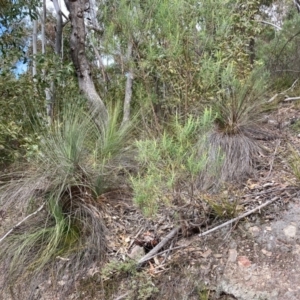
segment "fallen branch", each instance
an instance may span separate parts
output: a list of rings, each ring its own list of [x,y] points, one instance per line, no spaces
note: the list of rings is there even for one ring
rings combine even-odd
[[[143,264],[153,258],[166,252],[167,252],[179,249],[184,248],[190,245],[190,243],[187,245],[178,246],[171,249],[163,250],[165,251],[159,252],[160,248],[161,249],[180,231],[181,227],[177,227],[172,230],[162,241],[147,254],[139,260],[137,264],[137,268],[141,268]],[[229,225],[244,218],[249,215],[269,205],[279,199],[277,196],[272,199],[249,211],[237,217],[226,222],[207,231],[200,234],[199,233],[199,237],[202,237],[219,229]]]
[[[163,248],[174,236],[178,234],[181,228],[182,227],[176,227],[157,245],[148,253],[138,261],[137,266],[137,268],[139,268],[146,262],[157,255],[158,255],[159,250]]]
[[[286,186],[282,188],[273,188],[266,190],[250,194],[245,194],[244,197],[258,196],[274,192],[280,192],[288,190],[294,190],[298,188],[295,186]],[[245,201],[242,201],[241,204],[244,204],[249,202],[249,200]]]
[[[42,210],[45,205],[45,201],[36,211],[27,216],[22,220],[11,228],[0,240],[0,243],[15,229],[18,227],[28,219],[33,216],[35,215]]]
[[[287,97],[284,101],[288,101],[292,100],[292,99],[293,98],[291,98],[286,95],[286,94],[289,90],[293,89],[298,81],[298,79],[296,79],[291,86],[287,89],[281,92],[276,94],[267,101],[267,103],[269,103],[273,101],[278,97],[276,96],[282,95],[286,97]],[[291,100],[288,100],[286,99],[290,99]],[[297,99],[293,99],[294,100],[295,100]]]
[[[199,233],[199,237],[202,237],[219,229],[229,225],[244,218],[249,215],[269,205],[280,198],[277,196],[272,199],[253,209],[239,216],[224,223],[209,230],[200,234]]]
[[[299,95],[298,97],[289,97],[283,100],[285,101],[289,101],[300,100],[300,99]]]

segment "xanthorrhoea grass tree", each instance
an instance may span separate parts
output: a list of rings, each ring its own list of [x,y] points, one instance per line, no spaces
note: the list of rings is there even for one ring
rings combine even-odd
[[[124,180],[124,171],[122,176],[118,176],[119,171],[131,165],[128,149],[124,146],[128,141],[128,127],[119,129],[117,109],[111,114],[110,121],[101,128],[93,121],[92,117],[81,109],[71,105],[63,113],[42,136],[37,157],[22,173],[11,174],[13,179],[2,186],[0,196],[2,209],[16,215],[21,211],[30,218],[25,218],[4,238],[0,240],[1,245],[0,257],[7,286],[29,281],[35,286],[44,279],[42,274],[59,278],[63,274],[67,276],[65,288],[72,282],[93,263],[101,261],[106,252],[105,229],[101,214],[101,206],[97,199],[100,193],[116,186]]]
[[[235,72],[233,65],[229,65],[221,74],[220,83],[220,91],[215,95],[215,99],[212,103],[213,109],[217,115],[214,128],[208,138],[211,160],[213,161],[220,151],[222,152],[223,160],[221,171],[216,179],[217,182],[232,181],[239,181],[250,175],[254,172],[258,162],[258,157],[262,151],[261,145],[259,139],[263,137],[267,138],[267,133],[264,131],[259,122],[259,118],[264,108],[264,104],[266,89],[265,73],[254,72],[244,79],[238,79]]]

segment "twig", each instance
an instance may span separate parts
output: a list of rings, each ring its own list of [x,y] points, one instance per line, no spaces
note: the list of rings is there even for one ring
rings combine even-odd
[[[272,159],[270,163],[270,169],[268,173],[268,174],[265,179],[268,179],[271,174],[272,170],[273,170],[273,166],[274,162],[277,152],[278,148],[280,144],[280,140],[278,140],[276,146],[274,153],[272,157]]]
[[[273,192],[281,192],[287,190],[294,190],[298,188],[295,186],[286,186],[288,187],[278,188],[273,188],[266,190],[254,193],[249,194],[245,194],[244,197],[257,196],[263,195],[266,194]],[[243,201],[242,203],[243,205],[245,201]]]
[[[172,242],[169,248],[170,249],[166,249],[168,250],[163,261],[162,261],[161,265],[163,265],[167,259],[171,250],[173,249],[173,242]]]
[[[300,100],[300,96],[296,97],[289,97],[283,100],[285,101],[289,101]]]
[[[164,253],[172,251],[179,249],[185,248],[191,244],[178,246],[172,248],[159,252],[160,249],[180,231],[181,227],[176,227],[178,228],[173,229],[161,242],[146,255],[139,260],[137,264],[137,268],[140,268],[144,263],[153,258]],[[269,205],[279,199],[277,196],[272,199],[257,207],[237,217],[224,223],[209,230],[200,234],[199,233],[199,237],[202,237],[217,230],[233,223],[240,220],[253,213]]]
[[[299,79],[296,79],[291,86],[287,89],[281,92],[276,94],[267,101],[267,103],[269,103],[276,99],[277,97],[277,96],[281,95],[285,95],[286,97],[286,92],[294,88]],[[284,100],[284,101],[288,101],[290,100],[286,100],[290,98],[288,96],[288,98]]]
[[[180,231],[181,227],[176,227],[156,246],[148,253],[138,261],[137,265],[138,269],[140,267],[146,262],[150,259],[156,256],[160,249],[162,248]]]
[[[256,20],[259,22],[264,24],[273,26],[274,27],[279,30],[283,29],[279,26],[270,22],[262,20]]]
[[[134,237],[130,244],[128,248],[128,252],[129,251],[137,238],[143,229],[143,228],[142,226]]]
[[[188,247],[192,242],[189,243],[185,245],[182,245],[167,249],[157,253],[150,257],[149,256],[147,260],[150,260],[159,255],[161,255],[168,252],[184,248]]]
[[[11,228],[0,240],[0,243],[15,229],[18,227],[28,219],[33,216],[35,215],[42,210],[45,205],[45,201],[36,211],[27,216],[22,220]]]
[[[249,215],[263,208],[264,207],[269,205],[275,201],[279,199],[280,198],[276,196],[276,197],[257,207],[239,216],[224,223],[209,230],[200,234],[199,233],[199,237],[202,237],[219,229],[229,225],[244,218]]]
[[[123,299],[128,296],[129,292],[124,293],[126,294],[121,295],[114,299],[115,300],[119,300]]]
[[[278,93],[276,94],[270,98],[267,102],[268,103],[272,102],[273,101],[277,98],[277,96],[281,94],[282,93]]]

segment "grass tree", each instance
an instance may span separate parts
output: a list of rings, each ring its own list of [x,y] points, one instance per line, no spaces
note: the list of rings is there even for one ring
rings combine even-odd
[[[261,139],[268,138],[269,134],[264,130],[259,122],[260,117],[263,110],[266,91],[266,76],[263,72],[253,71],[249,76],[244,79],[238,79],[232,63],[221,74],[221,87],[212,104],[213,109],[216,113],[215,124],[208,138],[210,150],[210,161],[214,161],[220,150],[223,154],[223,160],[221,170],[215,179],[217,182],[236,181],[240,182],[248,176],[253,175],[258,166],[259,156],[263,152],[260,141]]]
[[[14,208],[14,214],[18,215],[17,210],[28,216],[19,222],[8,235],[1,239],[1,263],[7,286],[16,285],[21,282],[31,282],[33,287],[45,278],[41,275],[56,276],[60,279],[63,274],[68,278],[65,287],[70,284],[93,263],[100,262],[106,252],[106,234],[101,212],[101,203],[97,200],[100,194],[117,186],[124,181],[124,175],[118,176],[119,172],[130,165],[128,153],[124,150],[128,137],[126,128],[118,129],[118,112],[113,113],[107,126],[99,127],[86,112],[71,105],[67,107],[61,116],[41,138],[36,159],[32,160],[26,171],[11,173],[11,179],[6,184],[1,186],[1,210],[8,211]]]

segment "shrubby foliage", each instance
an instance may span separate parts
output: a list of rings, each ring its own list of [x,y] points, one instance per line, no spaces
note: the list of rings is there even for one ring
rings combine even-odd
[[[261,58],[265,63],[266,68],[270,73],[277,86],[284,88],[286,87],[290,87],[294,81],[298,78],[298,71],[300,66],[298,57],[300,52],[299,43],[299,31],[297,26],[300,17],[295,10],[292,10],[288,20],[285,21],[280,31],[276,31],[273,29],[268,29],[259,41],[258,51]]]
[[[208,150],[205,146],[206,135],[213,122],[212,110],[206,110],[202,117],[195,118],[191,116],[183,123],[177,115],[158,138],[141,140],[137,142],[138,154],[138,161],[140,165],[140,170],[138,176],[132,176],[131,180],[134,192],[134,200],[144,211],[148,215],[152,215],[158,207],[165,194],[171,194],[175,195],[183,190],[187,190],[192,193],[194,189],[199,188],[200,183],[199,178],[203,172],[213,172],[214,166],[217,166],[217,161],[211,162],[210,166],[207,165],[209,148]]]

